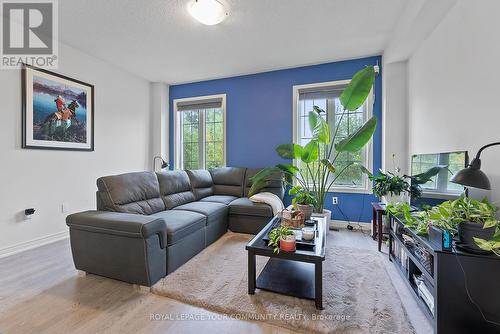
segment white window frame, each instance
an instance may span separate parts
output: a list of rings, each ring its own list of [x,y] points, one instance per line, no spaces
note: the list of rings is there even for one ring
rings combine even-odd
[[[174,169],[182,169],[183,165],[182,148],[181,150],[182,142],[180,124],[181,124],[180,120],[181,112],[178,111],[178,103],[188,103],[195,102],[192,104],[205,100],[221,99],[221,103],[223,114],[223,166],[226,166],[227,140],[226,142],[226,129],[227,125],[226,118],[226,94],[218,94],[216,95],[198,96],[194,97],[175,99],[173,100],[174,140]],[[202,139],[204,149],[199,152],[200,156],[200,162],[202,166],[205,166],[205,144],[206,140],[205,131],[205,117],[204,113],[200,113],[200,123],[204,126],[199,126],[200,136]]]
[[[337,80],[339,81],[334,81],[295,85],[292,87],[293,93],[292,127],[293,143],[298,144],[299,142],[298,105],[300,92],[304,90],[319,89],[327,87],[344,86],[350,83],[351,80]],[[363,178],[364,187],[354,187],[332,185],[327,192],[357,193],[364,194],[373,194],[371,183],[366,175],[364,175]],[[365,147],[365,157],[366,163],[365,167],[373,174],[373,137]],[[371,118],[373,114],[374,94],[373,87],[365,103],[367,114],[367,119]],[[294,158],[293,164],[298,167],[298,161]]]

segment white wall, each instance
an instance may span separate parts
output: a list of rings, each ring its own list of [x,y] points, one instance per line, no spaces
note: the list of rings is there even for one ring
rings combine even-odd
[[[57,72],[95,85],[95,152],[80,152],[21,149],[21,75],[19,70],[0,70],[0,111],[1,115],[0,130],[0,204],[0,256],[14,250],[30,241],[36,240],[43,241],[53,235],[63,235],[66,230],[65,217],[68,213],[62,213],[61,205],[64,201],[69,207],[69,212],[73,212],[95,208],[96,177],[123,172],[144,170],[149,167],[151,159],[148,152],[150,121],[149,82],[122,71],[109,64],[61,44],[59,50],[59,68]],[[24,208],[34,207],[37,212],[32,220],[24,221]]]
[[[151,107],[150,130],[150,157],[161,156],[165,161],[169,162],[169,92],[169,85],[160,82],[150,83],[150,100]],[[151,159],[151,168],[153,168],[153,162]],[[159,167],[159,161],[156,162],[158,169]]]
[[[383,118],[383,134],[384,132],[382,147],[382,169],[388,171],[394,172],[394,168],[401,168],[401,173],[409,174],[408,131],[408,111],[407,62],[405,61],[391,63],[384,63],[383,68]]]
[[[498,104],[500,68],[500,41],[499,37],[500,25],[498,18],[500,11],[500,1],[494,0],[471,1],[460,0],[449,12],[442,21],[411,57],[409,61],[409,71],[410,153],[418,153],[463,150],[468,150],[473,156],[482,145],[495,141],[500,141],[500,108]],[[492,147],[482,153],[483,168],[491,180],[493,189],[490,194],[494,201],[500,202],[500,147]]]

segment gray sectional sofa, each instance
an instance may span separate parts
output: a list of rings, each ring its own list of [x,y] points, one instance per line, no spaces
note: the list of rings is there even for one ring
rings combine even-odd
[[[140,172],[102,177],[97,180],[97,210],[87,211],[69,215],[66,220],[69,227],[72,252],[76,268],[86,272],[145,286],[150,286],[179,267],[229,230],[236,232],[257,234],[273,215],[271,207],[265,204],[252,202],[247,198],[251,183],[251,178],[259,169],[227,167],[209,170],[150,172]],[[283,199],[284,191],[280,177],[278,174],[263,191],[271,191]]]

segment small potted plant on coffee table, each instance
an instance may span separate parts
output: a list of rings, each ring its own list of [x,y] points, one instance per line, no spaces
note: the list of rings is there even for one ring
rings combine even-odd
[[[280,226],[273,229],[269,232],[269,239],[268,246],[274,247],[274,252],[277,253],[281,250],[288,252],[292,252],[296,250],[296,240],[294,232],[289,228],[284,226]]]
[[[306,190],[300,186],[294,186],[288,192],[290,196],[296,195],[292,200],[292,204],[295,209],[300,211],[304,213],[305,220],[309,220],[313,212],[314,207],[316,204],[316,197],[310,192]]]

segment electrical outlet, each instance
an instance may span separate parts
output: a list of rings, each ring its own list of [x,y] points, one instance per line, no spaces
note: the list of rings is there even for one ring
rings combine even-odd
[[[338,203],[338,197],[332,197],[332,203],[333,205],[337,205]]]

